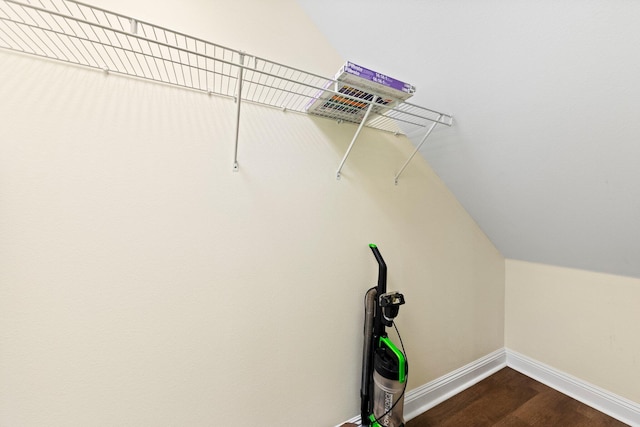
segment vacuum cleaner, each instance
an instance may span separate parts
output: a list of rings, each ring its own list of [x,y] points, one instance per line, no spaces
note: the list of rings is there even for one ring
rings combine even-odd
[[[397,347],[389,338],[386,332],[387,327],[395,326],[393,320],[398,314],[400,305],[405,303],[404,296],[398,292],[386,292],[387,267],[379,250],[374,243],[370,247],[377,261],[379,269],[377,286],[373,287],[366,292],[365,299],[365,311],[362,374],[360,394],[361,398],[361,424],[366,426],[379,427],[404,427],[403,413],[404,403],[404,393],[406,389],[408,366],[402,340],[398,334],[402,350]]]

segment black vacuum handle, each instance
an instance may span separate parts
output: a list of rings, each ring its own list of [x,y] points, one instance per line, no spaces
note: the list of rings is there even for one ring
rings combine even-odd
[[[378,263],[379,267],[376,301],[375,306],[375,313],[373,325],[372,348],[377,347],[377,341],[381,336],[386,336],[385,329],[385,324],[381,307],[378,299],[382,295],[386,293],[387,281],[387,267],[376,245],[370,243],[370,247]]]
[[[379,296],[386,293],[387,266],[379,250],[375,244],[369,244],[370,247],[377,261],[379,266],[378,285],[377,291]]]

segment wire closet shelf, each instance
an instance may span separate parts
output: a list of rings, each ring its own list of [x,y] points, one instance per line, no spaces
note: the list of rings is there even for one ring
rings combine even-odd
[[[406,102],[388,106],[378,104],[372,109],[375,99],[366,99],[337,91],[338,81],[222,46],[191,36],[73,0],[0,0],[0,47],[15,51],[143,79],[233,98],[238,102],[238,122],[241,100],[307,114],[307,107],[322,93],[334,94],[340,100],[331,108],[323,110],[322,116],[341,121],[352,121],[363,126],[394,133],[407,133],[419,128],[428,128],[436,124],[451,126],[452,116]],[[363,119],[350,119],[345,113],[346,108],[359,108],[373,110]],[[237,158],[234,164],[237,170]]]

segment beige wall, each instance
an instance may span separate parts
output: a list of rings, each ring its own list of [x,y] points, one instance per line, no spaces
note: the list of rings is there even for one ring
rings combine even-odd
[[[355,127],[251,105],[243,107],[239,173],[232,173],[234,108],[233,101],[4,52],[0,52],[0,119],[0,425],[21,426],[305,425],[330,426],[358,414],[363,295],[376,281],[376,265],[367,243],[377,242],[389,266],[389,287],[404,291],[407,301],[398,320],[411,362],[411,389],[504,346],[504,260],[424,161],[416,157],[396,187],[392,177],[413,148],[406,138],[365,130],[344,169],[343,179],[336,182],[335,171]],[[104,1],[105,7],[318,72],[330,74],[343,62],[320,36],[294,2],[168,2]]]
[[[631,278],[551,266],[511,260],[506,260],[506,332],[505,339],[507,347],[604,389],[636,402],[640,402],[640,339],[640,311],[637,306],[640,299],[640,279]]]

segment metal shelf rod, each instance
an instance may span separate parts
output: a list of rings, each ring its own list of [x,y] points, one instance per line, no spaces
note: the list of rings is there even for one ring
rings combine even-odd
[[[440,123],[446,125],[451,126],[452,124],[452,119],[453,119],[451,115],[445,114],[435,110],[413,104],[405,101],[400,105],[403,106],[412,107],[431,112],[432,113],[440,115],[445,118],[448,118],[448,122],[442,122]]]
[[[418,151],[419,151],[421,147],[430,135],[433,130],[438,123],[439,122],[434,122],[427,131],[419,144],[418,144],[413,152],[404,164],[396,175],[394,180],[396,185],[398,184],[398,180],[400,176]]]
[[[238,71],[237,82],[237,88],[236,103],[237,107],[236,114],[235,141],[234,156],[233,171],[235,172],[239,171],[238,156],[239,128],[240,126],[241,104],[242,94],[243,76],[244,70],[241,66]],[[241,54],[240,59],[240,63],[243,64],[244,60],[244,55]]]
[[[341,177],[341,171],[361,131],[364,125],[367,121],[369,115],[374,105],[372,102],[368,107],[364,117],[357,129],[347,150],[339,166],[335,177],[339,180]]]

